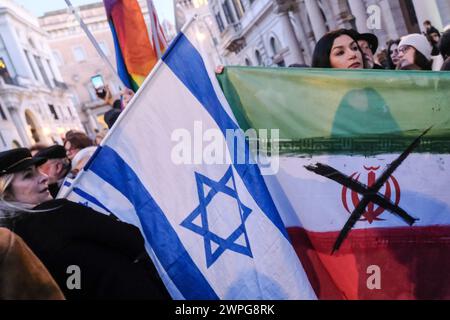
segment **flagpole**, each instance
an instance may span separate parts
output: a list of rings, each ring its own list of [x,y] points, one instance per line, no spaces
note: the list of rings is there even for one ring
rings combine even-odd
[[[87,26],[83,21],[71,3],[70,0],[65,0],[65,1],[71,12],[79,22],[80,26],[86,34],[89,39],[93,45],[97,52],[106,64],[112,73],[115,79],[119,84],[122,88],[127,88],[126,87],[122,80],[117,73],[116,69],[114,67],[106,56],[103,51],[100,47],[95,38],[90,31]]]
[[[149,13],[151,30],[152,40],[153,38],[153,44],[155,47],[157,55],[158,60],[160,59],[162,55],[160,47],[159,39],[158,34],[159,30],[156,28],[160,27],[156,25],[156,23],[155,18],[156,14],[152,0],[147,0],[147,5]]]

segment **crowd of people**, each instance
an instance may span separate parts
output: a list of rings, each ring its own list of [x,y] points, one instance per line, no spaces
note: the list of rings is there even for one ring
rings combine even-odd
[[[330,32],[323,36],[318,42],[314,50],[311,67],[316,68],[357,69],[402,70],[419,70],[450,71],[450,29],[448,26],[442,34],[428,21],[424,21],[424,26],[426,31],[422,34],[410,34],[405,36],[400,39],[388,41],[386,49],[378,53],[379,42],[376,36],[370,33],[360,33],[351,29],[341,29]]]

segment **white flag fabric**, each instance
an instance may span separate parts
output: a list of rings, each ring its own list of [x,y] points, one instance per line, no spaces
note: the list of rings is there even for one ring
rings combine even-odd
[[[205,164],[195,158],[204,151],[193,143],[192,164],[176,164],[173,160],[173,133],[180,129],[194,136],[201,123],[202,132],[212,129],[221,133],[220,139],[228,153],[233,149],[227,146],[226,129],[239,129],[230,109],[217,84],[214,75],[209,75],[201,56],[195,45],[195,39],[186,32],[180,33],[138,93],[72,187],[67,199],[87,205],[101,212],[114,215],[123,221],[138,226],[145,238],[148,251],[171,295],[175,299],[315,299],[316,297],[303,268],[291,244],[287,232],[256,164]]]

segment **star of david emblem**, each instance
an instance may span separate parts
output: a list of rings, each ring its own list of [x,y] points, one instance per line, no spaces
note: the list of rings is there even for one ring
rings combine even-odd
[[[207,268],[211,267],[223,253],[229,250],[252,258],[252,254],[245,225],[247,219],[252,211],[251,209],[242,204],[237,193],[232,168],[231,166],[220,181],[215,181],[199,173],[195,173],[199,201],[199,205],[180,225],[203,237]],[[230,205],[224,207],[222,212],[221,204],[226,203]],[[229,210],[230,207],[235,208],[234,212]],[[230,231],[230,225],[233,220],[234,222]],[[227,234],[224,236],[224,229]]]

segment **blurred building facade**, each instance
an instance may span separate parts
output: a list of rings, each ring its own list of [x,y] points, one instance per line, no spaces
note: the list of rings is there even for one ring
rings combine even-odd
[[[120,87],[115,77],[100,56],[79,25],[74,15],[70,13],[68,9],[64,9],[45,13],[39,20],[40,25],[49,35],[49,43],[64,80],[68,85],[75,98],[75,103],[78,108],[85,131],[91,136],[106,127],[103,118],[104,113],[109,110],[109,106],[105,105],[103,101],[96,96],[94,88],[91,82],[91,78],[96,75],[101,75],[115,97],[119,95]],[[101,49],[115,68],[116,60],[114,44],[103,2],[93,3],[94,4],[83,5],[76,8],[82,20],[86,24],[98,43]],[[175,27],[165,20],[161,24],[169,42],[175,35]],[[150,26],[147,4],[147,0],[139,0],[146,24]]]
[[[28,11],[11,0],[1,0],[0,5],[0,151],[16,147],[28,147],[36,143],[48,144],[61,143],[64,133],[69,130],[83,130],[70,93],[67,89],[53,56],[44,31],[40,27],[36,18]]]
[[[207,2],[216,27],[218,31],[214,38],[217,43],[219,55],[226,64],[235,65],[262,66],[287,66],[291,64],[310,64],[313,51],[316,43],[326,32],[339,28],[354,28],[361,32],[371,32],[378,35],[381,49],[389,39],[397,39],[404,35],[423,31],[423,22],[428,19],[441,31],[445,25],[450,24],[450,0],[261,0],[208,0],[200,3]],[[178,27],[198,1],[192,0],[175,0],[177,7],[176,18]]]

